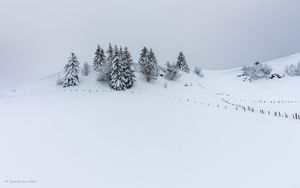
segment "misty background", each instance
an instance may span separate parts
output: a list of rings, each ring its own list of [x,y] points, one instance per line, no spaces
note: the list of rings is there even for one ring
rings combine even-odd
[[[300,52],[300,26],[299,22],[300,14],[300,1],[296,0],[163,0],[0,0],[0,86],[5,86],[14,83],[18,83],[27,79],[38,78],[61,71],[71,52],[75,52],[81,63],[87,62],[91,64],[98,43],[106,49],[109,42],[124,46],[128,46],[136,62],[142,46],[152,47],[161,65],[168,61],[175,61],[178,53],[181,49],[185,54],[189,63],[207,69],[218,69],[231,68],[252,63],[257,60],[264,61]]]

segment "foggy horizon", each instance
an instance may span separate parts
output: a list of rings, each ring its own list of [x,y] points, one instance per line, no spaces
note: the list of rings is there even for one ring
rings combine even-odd
[[[34,0],[23,1],[19,0],[5,0],[0,2],[0,22],[1,26],[0,37],[0,73],[1,83],[12,79],[21,80],[23,75],[27,77],[36,77],[46,76],[62,70],[72,51],[77,55],[81,63],[87,62],[91,64],[95,50],[99,43],[105,50],[110,42],[122,46],[128,46],[136,63],[141,49],[145,46],[153,49],[160,64],[164,64],[168,61],[175,61],[179,51],[183,51],[189,64],[207,69],[228,69],[245,65],[258,61],[267,61],[300,52],[300,40],[298,36],[300,32],[300,28],[297,23],[300,13],[297,9],[300,5],[300,1],[290,0],[284,1],[262,0],[248,0],[244,1],[230,0],[225,1],[191,0],[182,1],[160,0],[145,1],[141,0],[131,0],[123,1],[119,0],[105,1],[89,0],[85,1],[81,0],[70,1],[46,0],[42,1]]]

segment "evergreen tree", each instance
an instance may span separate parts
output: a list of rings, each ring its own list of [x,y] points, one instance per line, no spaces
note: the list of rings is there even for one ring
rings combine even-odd
[[[113,89],[118,90],[125,90],[126,88],[126,80],[125,69],[125,65],[122,61],[122,57],[121,57],[119,49],[115,46],[113,59],[112,64],[112,70],[110,76],[110,85]]]
[[[103,66],[100,67],[100,74],[98,80],[101,81],[108,81],[110,80],[110,76],[112,69],[112,63],[114,54],[114,50],[111,44],[112,43],[110,43],[108,48],[106,52],[107,56],[105,61],[103,65]]]
[[[152,49],[151,48],[149,52],[148,59],[149,63],[153,66],[153,70],[157,77],[158,72],[157,61],[156,57]]]
[[[120,47],[119,50],[119,55],[121,58],[122,60],[124,52],[122,47]]]
[[[131,88],[134,84],[136,80],[135,81],[135,77],[136,79],[133,66],[133,61],[130,53],[127,47],[125,47],[124,52],[122,54],[122,62],[123,62],[125,66],[125,70],[124,71],[126,80],[125,85],[126,83],[126,88]]]
[[[117,45],[115,45],[113,50],[112,63],[116,60],[114,59],[120,59],[121,61],[121,55],[120,50]]]
[[[141,52],[139,60],[139,64],[142,72],[143,65],[144,67],[145,63],[146,65],[148,61],[148,56],[149,52],[147,48],[145,47],[144,47]]]
[[[88,76],[90,73],[90,65],[86,62],[85,62],[82,69],[82,73],[84,76]]]
[[[79,64],[79,60],[78,62],[77,58],[74,53],[71,53],[71,57],[69,58],[68,62],[65,66],[65,74],[63,87],[75,86],[79,84],[79,76],[78,76],[80,69]]]
[[[96,71],[100,71],[100,69],[105,63],[106,57],[104,51],[100,46],[99,44],[95,53],[94,64],[94,70]]]
[[[189,72],[190,70],[189,66],[188,65],[184,55],[183,52],[180,52],[178,56],[176,66],[177,64],[177,68],[185,72]]]
[[[112,63],[113,58],[114,54],[114,50],[111,44],[112,43],[110,43],[108,48],[106,52],[107,53],[107,57],[106,62],[111,63]]]
[[[149,82],[154,79],[156,79],[158,75],[157,70],[157,61],[155,55],[151,48],[150,53],[146,47],[144,47],[140,55],[139,62],[141,71],[144,75],[147,81]]]

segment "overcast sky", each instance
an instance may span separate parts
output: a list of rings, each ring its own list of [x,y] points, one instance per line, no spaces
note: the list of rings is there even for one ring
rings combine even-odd
[[[91,62],[98,43],[106,49],[109,42],[116,43],[123,46],[128,45],[136,61],[140,50],[143,46],[152,47],[162,65],[168,60],[174,61],[180,49],[184,52],[190,64],[197,65],[204,68],[214,69],[229,68],[249,64],[257,60],[264,61],[292,54],[300,51],[300,0],[295,0],[0,0],[0,77],[17,74],[31,75],[36,77],[57,72],[62,69],[70,52],[75,52],[79,58],[80,62]],[[12,78],[6,77],[7,81]]]

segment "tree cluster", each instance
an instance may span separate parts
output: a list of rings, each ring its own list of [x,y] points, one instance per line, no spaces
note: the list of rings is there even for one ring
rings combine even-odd
[[[116,45],[114,47],[110,44],[106,51],[99,46],[98,44],[93,61],[93,66],[91,66],[87,63],[84,63],[81,72],[83,76],[88,76],[92,70],[98,74],[98,81],[107,82],[114,90],[124,90],[133,87],[136,81],[135,69],[132,57],[127,47],[123,48]],[[149,82],[152,80],[156,80],[159,75],[159,70],[161,69],[158,63],[157,59],[153,50],[145,47],[141,51],[140,56],[138,62],[139,70],[146,80]],[[64,73],[64,78],[59,80],[58,84],[64,87],[77,86],[80,80],[79,75],[80,69],[79,62],[76,55],[72,52],[68,62],[65,66]],[[172,64],[168,63],[165,69],[165,75],[161,74],[160,76],[164,76],[167,80],[176,80],[180,75],[179,70],[186,72],[190,72],[190,69],[185,58],[184,54],[180,52],[176,63]]]
[[[245,76],[244,81],[249,80],[249,81],[256,80],[264,78],[269,78],[270,75],[272,71],[272,68],[268,65],[267,65],[263,63],[257,62],[253,65],[245,66],[242,68],[243,74],[239,76]]]
[[[131,88],[134,85],[135,81],[135,76],[133,67],[133,63],[130,52],[129,52],[127,47],[126,46],[124,50],[115,46],[114,51],[113,49],[113,54],[111,62],[111,68],[109,79],[109,83],[112,88],[116,90],[123,90]]]
[[[149,83],[152,79],[153,80],[157,79],[158,75],[158,73],[157,60],[155,55],[152,49],[148,50],[145,46],[141,51],[139,60],[140,70],[141,72]]]
[[[299,61],[298,65],[288,65],[286,68],[285,73],[290,76],[300,76],[300,63]]]

